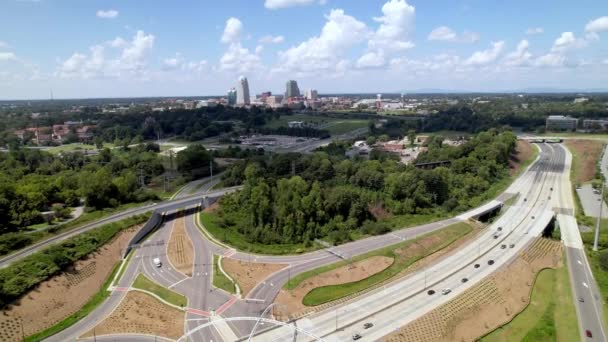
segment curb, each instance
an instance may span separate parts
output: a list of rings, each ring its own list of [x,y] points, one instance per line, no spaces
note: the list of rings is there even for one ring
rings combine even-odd
[[[218,267],[221,273],[231,281],[235,286],[236,292],[236,296],[239,298],[241,298],[241,291],[239,286],[237,282],[225,272],[222,266],[222,262],[223,256],[218,256]]]

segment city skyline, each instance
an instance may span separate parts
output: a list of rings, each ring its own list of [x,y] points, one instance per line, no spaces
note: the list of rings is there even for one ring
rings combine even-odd
[[[25,20],[36,20],[37,26],[1,30],[0,39],[0,99],[47,99],[52,91],[55,98],[185,96],[223,95],[240,75],[246,75],[253,82],[252,95],[267,90],[279,94],[286,79],[298,80],[300,89],[316,88],[321,93],[402,92],[432,89],[455,91],[502,91],[540,88],[549,89],[606,89],[602,76],[608,73],[608,50],[604,47],[608,34],[608,3],[594,0],[584,6],[575,7],[565,1],[541,1],[533,3],[517,0],[507,4],[481,3],[470,0],[451,2],[440,1],[392,0],[358,3],[341,0],[314,1],[270,0],[251,2],[232,0],[212,5],[186,2],[174,9],[157,2],[143,8],[137,4],[115,1],[92,3],[60,2],[55,0],[21,1],[3,2],[0,17],[6,28],[15,27]],[[305,24],[293,25],[294,18]]]

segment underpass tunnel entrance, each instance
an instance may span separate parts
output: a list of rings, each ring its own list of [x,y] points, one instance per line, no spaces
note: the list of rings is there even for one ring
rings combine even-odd
[[[542,237],[546,238],[557,239],[561,239],[561,236],[558,223],[555,215],[553,215],[547,226],[544,229],[542,233]]]
[[[495,218],[499,216],[503,207],[503,203],[494,208],[482,214],[475,217],[478,221],[485,223],[491,223]]]

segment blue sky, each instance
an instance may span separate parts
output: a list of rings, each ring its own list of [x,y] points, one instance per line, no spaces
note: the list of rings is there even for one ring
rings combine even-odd
[[[320,93],[343,92],[396,92],[429,88],[477,91],[493,91],[543,87],[576,89],[607,88],[608,62],[608,0],[565,1],[561,0],[509,1],[459,0],[267,0],[128,1],[62,0],[3,0],[0,4],[0,99],[48,98],[51,88],[56,98],[201,95],[223,95],[241,74],[247,76],[253,92],[271,91],[282,93],[286,79],[297,79],[301,88],[317,88]]]

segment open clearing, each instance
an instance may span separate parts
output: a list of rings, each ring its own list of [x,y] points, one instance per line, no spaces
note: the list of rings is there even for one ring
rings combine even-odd
[[[177,217],[174,222],[167,248],[167,257],[176,270],[190,277],[192,276],[194,253],[193,245],[185,229],[185,221],[184,217]]]
[[[532,157],[537,153],[537,149],[529,142],[524,140],[518,140],[516,147],[516,153],[511,155],[509,162],[509,174],[512,176],[518,174],[521,168],[526,166],[532,161],[533,161]]]
[[[572,169],[572,179],[575,184],[585,183],[594,179],[596,173],[598,161],[601,155],[602,147],[603,143],[601,141],[593,140],[566,140],[565,144],[572,153],[574,155]]]
[[[333,274],[337,268],[347,265],[346,261],[329,265],[297,275],[279,293],[276,302],[283,305],[275,311],[280,319],[296,318],[312,311],[318,311],[345,301],[392,281],[396,278],[404,277],[419,268],[438,260],[464,244],[475,236],[479,232],[478,228],[473,231],[472,226],[466,223],[459,223],[443,228],[442,230],[425,235],[415,240],[408,241],[391,246],[353,258],[353,261],[365,260],[375,256],[382,256],[394,259],[393,263],[388,267],[370,277],[343,285],[320,287],[316,287],[317,291],[322,290],[321,297],[330,296],[324,300],[325,304],[312,307],[304,304],[305,291],[296,291],[299,287],[304,286],[315,278],[324,273]]]
[[[183,335],[184,325],[185,313],[162,303],[150,295],[136,291],[130,291],[125,297],[113,313],[104,320],[92,330],[84,334],[82,337],[88,337],[112,334],[144,334],[153,335],[176,339]]]
[[[240,288],[243,296],[246,296],[256,285],[260,283],[270,275],[275,272],[280,270],[287,266],[283,264],[274,264],[250,262],[227,258],[223,258],[222,263],[223,269],[236,281]]]
[[[529,304],[533,284],[539,271],[546,268],[556,268],[560,265],[562,254],[560,242],[539,238],[511,264],[483,280],[456,298],[406,325],[396,332],[386,337],[386,341],[414,342],[425,341],[473,341],[493,330],[509,322]],[[508,341],[522,340],[510,335]],[[569,330],[573,323],[563,322]],[[572,325],[576,326],[576,319]]]
[[[120,233],[111,241],[86,258],[75,263],[74,267],[43,282],[5,310],[0,314],[0,342],[21,340],[21,318],[23,322],[23,333],[27,336],[32,335],[57,323],[77,311],[94,295],[99,292],[100,288],[116,264],[121,260],[122,250],[128,243],[139,227],[135,226]]]

